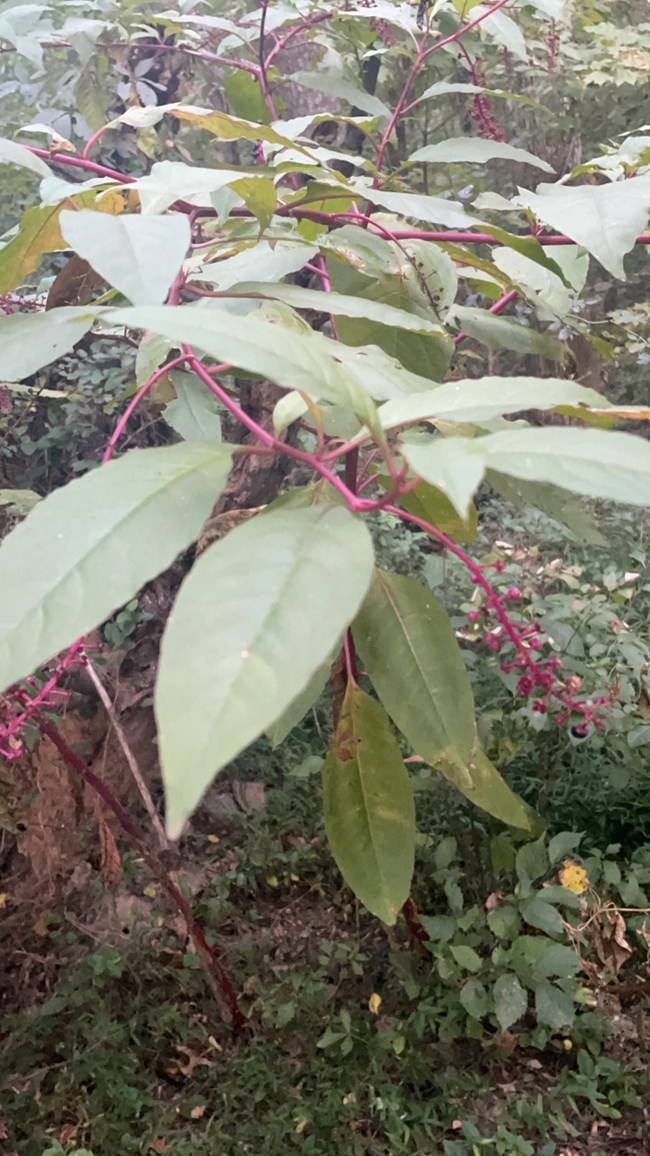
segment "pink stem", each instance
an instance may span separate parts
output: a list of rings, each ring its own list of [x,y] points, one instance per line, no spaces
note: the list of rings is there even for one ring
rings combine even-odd
[[[452,34],[435,42],[431,47],[425,48],[425,37],[421,42],[417,54],[384,134],[377,153],[376,164],[377,170],[381,169],[386,149],[396,125],[405,108],[407,99],[413,84],[419,73],[422,65],[435,51],[457,40],[468,31],[480,24],[491,15],[506,5],[510,0],[498,0],[494,5],[468,24],[463,25]],[[381,182],[378,177],[374,180],[373,187],[378,188]]]
[[[156,383],[161,378],[178,366],[182,364],[188,359],[184,356],[178,356],[168,362],[153,373],[138,390],[127,406],[117,423],[110,438],[102,459],[102,464],[106,464],[111,459],[114,449],[134,411],[142,400]]]
[[[467,32],[483,22],[496,11],[504,7],[511,0],[497,0],[496,4],[467,24],[462,26],[454,33],[442,39],[437,41],[424,52],[424,60],[426,60],[432,53],[445,46],[456,41]]]
[[[256,437],[265,450],[284,454],[309,466],[341,494],[350,510],[356,513],[377,509],[378,503],[358,498],[338,476],[314,455],[309,454],[278,439],[269,433],[242,409],[217,381],[213,380],[207,370],[188,347],[184,347],[188,366],[238,421]]]
[[[517,290],[511,290],[506,293],[496,302],[489,308],[488,312],[493,315],[498,315],[519,295]],[[453,338],[453,343],[458,345],[463,341],[467,339],[467,335],[461,332]]]
[[[94,146],[103,136],[110,126],[107,124],[103,126],[92,135],[87,142],[81,154],[82,159],[87,159],[88,156],[91,150]]]
[[[126,184],[135,183],[137,178],[126,175],[106,166],[91,161],[80,155],[53,153],[47,150],[31,146],[22,145],[27,151],[48,161],[59,164],[86,170],[111,179],[117,182]]]

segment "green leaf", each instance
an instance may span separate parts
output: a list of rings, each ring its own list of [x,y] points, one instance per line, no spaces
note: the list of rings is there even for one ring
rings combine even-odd
[[[258,220],[261,230],[266,229],[270,224],[278,204],[278,197],[276,188],[272,179],[268,177],[247,176],[231,182],[229,187],[240,196],[246,205]]]
[[[482,33],[486,33],[518,59],[524,62],[529,59],[524,36],[518,24],[502,10],[496,10],[482,20],[480,28]],[[483,7],[483,12],[487,11]]]
[[[564,934],[564,925],[560,914],[555,907],[540,896],[534,896],[533,898],[525,900],[521,905],[520,909],[522,917],[527,924],[551,935]]]
[[[264,169],[256,175],[253,171],[196,167],[177,161],[167,160],[153,164],[150,172],[129,185],[130,190],[137,192],[143,214],[161,214],[179,199],[190,199],[193,204],[211,206],[211,195],[245,177],[252,179],[264,179]]]
[[[490,377],[475,379],[463,379],[390,401],[381,407],[379,414],[382,427],[386,430],[401,425],[439,418],[462,423],[481,422],[492,418],[533,408],[545,410],[567,405],[603,407],[604,398],[599,393],[578,383],[560,378],[506,377]],[[542,439],[546,430],[533,430],[533,434],[540,434]]]
[[[542,429],[521,428],[490,435],[478,440],[486,465],[504,474],[538,482],[550,482],[577,493],[645,507],[650,503],[650,444],[643,438],[627,433],[570,427],[546,427]]]
[[[477,512],[474,506],[470,507],[467,518],[461,518],[447,496],[440,490],[425,482],[420,482],[409,491],[400,496],[399,503],[404,509],[434,526],[457,543],[471,543],[476,537],[478,522]],[[388,493],[394,484],[387,476],[377,478]]]
[[[400,751],[386,715],[379,703],[349,682],[337,731],[323,769],[324,812],[327,835],[335,859],[344,879],[367,909],[388,925],[393,925],[409,894],[414,864],[415,838],[415,811],[411,785]]]
[[[164,407],[163,416],[166,422],[186,441],[194,441],[217,442],[221,441],[221,421],[219,404],[205,386],[190,374],[173,373],[171,380],[177,397]]]
[[[482,984],[475,978],[469,978],[462,987],[459,994],[459,999],[466,1012],[475,1019],[480,1020],[486,1015],[489,1009],[487,993]]]
[[[446,752],[467,761],[476,743],[473,698],[467,673],[448,615],[432,593],[414,579],[376,569],[369,591],[352,629],[359,655],[385,708],[419,756],[435,766]]]
[[[70,351],[92,326],[94,318],[92,310],[70,307],[63,307],[40,313],[16,313],[8,316],[0,315],[0,378],[6,382],[16,382],[26,378]]]
[[[491,314],[489,310],[455,305],[452,318],[465,335],[480,342],[492,350],[513,350],[519,352],[535,354],[556,361],[561,361],[565,355],[565,346],[558,339],[547,333],[541,333],[523,322]]]
[[[177,445],[171,447],[137,450],[72,482],[45,498],[4,540],[0,549],[0,587],[3,592],[3,610],[0,628],[0,685],[2,689],[32,673],[37,667],[107,618],[145,583],[162,571],[197,537],[228,477],[232,451],[221,446]]]
[[[314,245],[307,245],[297,236],[293,241],[278,241],[272,245],[266,240],[262,240],[251,247],[247,247],[232,256],[211,262],[205,265],[202,274],[193,274],[193,280],[202,280],[211,282],[224,291],[237,284],[254,278],[258,281],[273,282],[298,271],[315,256],[319,249]]]
[[[342,76],[328,73],[300,71],[290,77],[292,82],[336,98],[337,102],[341,99],[369,114],[387,120],[391,117],[391,111],[378,97],[351,83]]]
[[[533,833],[539,829],[540,821],[536,813],[512,791],[497,769],[482,750],[475,749],[469,762],[465,766],[456,758],[443,758],[436,767],[469,801],[489,814],[512,827]]]
[[[90,210],[60,212],[61,232],[68,245],[111,285],[137,305],[159,305],[163,303],[184,259],[191,240],[190,227],[186,216],[179,214],[158,217],[123,214],[115,216]]]
[[[294,285],[271,284],[256,282],[246,282],[235,287],[237,295],[266,297],[284,302],[296,308],[308,309],[331,314],[338,317],[364,318],[387,326],[444,337],[444,331],[441,325],[428,319],[384,303],[334,292],[325,292]]]
[[[484,163],[493,159],[500,159],[527,164],[539,168],[548,173],[553,173],[553,167],[524,149],[518,148],[501,141],[476,137],[461,137],[447,139],[419,149],[408,158],[409,162],[442,163],[452,164],[461,162]]]
[[[576,539],[592,545],[603,546],[608,542],[599,531],[593,518],[578,498],[554,485],[542,483],[525,482],[520,479],[510,478],[493,470],[487,470],[486,480],[492,488],[520,509],[532,505],[567,528]]]
[[[420,194],[389,192],[379,189],[372,188],[370,182],[365,182],[359,178],[349,182],[355,191],[373,204],[378,205],[390,212],[423,221],[444,226],[451,229],[468,229],[483,223],[480,219],[468,214],[461,203],[441,197],[427,196]]]
[[[465,970],[475,973],[481,970],[482,961],[474,949],[466,945],[450,945],[450,951],[457,964]]]
[[[455,838],[451,836],[446,836],[441,839],[436,848],[434,859],[436,870],[443,871],[451,864],[456,856],[457,850],[457,842]]]
[[[549,864],[544,835],[542,835],[533,842],[523,845],[517,852],[515,867],[518,880],[524,889],[529,889],[532,882],[540,878],[547,872]]]
[[[414,579],[378,570],[359,614],[352,627],[355,643],[365,668],[385,708],[418,755],[437,769],[475,804],[510,825],[531,830],[535,815],[511,790],[487,758],[477,747],[472,692],[462,656],[446,612],[431,593]]]
[[[495,908],[487,913],[487,922],[490,929],[497,938],[509,940],[516,936],[520,927],[520,922],[517,910],[514,906],[504,905],[505,906]]]
[[[104,317],[112,323],[154,331],[178,343],[190,343],[219,361],[224,361],[290,389],[303,391],[316,400],[322,398],[350,409],[371,428],[376,428],[376,410],[370,398],[350,373],[335,358],[339,348],[337,343],[315,333],[291,330],[253,316],[237,316],[219,307],[198,308],[192,305],[177,307],[150,307],[107,311]]]
[[[429,295],[427,280],[416,277],[414,265],[404,262],[398,273],[371,280],[339,261],[329,261],[333,288],[339,290],[356,302],[354,314],[348,309],[337,326],[340,339],[348,345],[377,345],[411,372],[436,380],[442,380],[447,373],[453,348],[450,338],[440,324],[430,319],[436,316],[433,288]],[[410,317],[410,323],[398,325],[392,316]],[[446,261],[446,255],[439,253],[441,260]]]
[[[578,847],[584,836],[584,832],[565,831],[557,834],[549,841],[548,848],[548,857],[551,864],[556,863],[566,855],[574,850]]]
[[[571,1027],[575,1017],[575,1007],[572,997],[555,985],[543,980],[535,986],[535,1007],[538,1022],[546,1025],[557,1031]]]
[[[570,237],[595,257],[615,277],[625,280],[623,256],[634,247],[638,235],[644,231],[650,214],[650,176],[645,175],[607,184],[571,186],[541,184],[535,193],[520,189],[515,203],[530,209],[541,222]]]
[[[136,128],[147,128],[159,123],[165,115],[171,115],[177,119],[190,123],[210,133],[220,140],[239,140],[262,141],[294,149],[299,148],[295,144],[274,130],[269,126],[235,117],[221,110],[213,110],[187,105],[170,104],[142,107],[130,107],[114,123],[124,123]],[[191,166],[186,166],[189,172],[194,171]],[[306,152],[302,148],[297,151]]]
[[[331,662],[329,662],[318,668],[305,687],[297,697],[267,730],[267,736],[273,748],[277,748],[318,701],[326,687],[331,673]]]
[[[546,977],[555,976],[565,978],[573,977],[578,970],[580,963],[575,951],[572,947],[554,942],[547,947],[534,964],[535,975]]]
[[[479,486],[484,474],[484,463],[480,443],[484,439],[455,438],[438,438],[431,442],[423,444],[402,444],[402,453],[414,473],[439,490],[447,497],[463,520],[469,517],[472,496]]]
[[[249,72],[240,69],[230,71],[226,76],[223,87],[231,110],[236,116],[245,118],[250,121],[257,121],[268,124],[269,112],[264,99],[258,79]]]
[[[51,176],[51,170],[40,157],[30,152],[26,147],[8,139],[0,138],[0,164],[8,163],[13,164],[30,171],[41,178],[47,178]]]
[[[63,250],[66,246],[59,229],[59,215],[62,207],[58,204],[53,206],[35,206],[27,209],[23,215],[18,233],[0,251],[0,293],[7,293],[19,286],[24,279],[36,269],[44,253]]]
[[[420,917],[423,926],[429,938],[433,942],[449,942],[454,936],[456,929],[456,924],[454,919],[450,915],[428,916],[423,915]],[[462,899],[459,907],[462,909]]]
[[[209,547],[200,557],[183,583],[163,636],[155,702],[170,835],[176,838],[217,772],[280,717],[328,657],[362,601],[372,574],[372,544],[365,525],[342,508],[326,505],[302,509],[280,509],[249,520]]]
[[[506,973],[499,976],[495,983],[493,991],[495,1002],[495,1014],[502,1032],[508,1031],[511,1026],[525,1014],[528,1004],[527,994],[514,974]]]

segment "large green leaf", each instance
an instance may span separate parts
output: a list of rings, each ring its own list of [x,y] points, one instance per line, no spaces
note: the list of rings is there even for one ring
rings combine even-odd
[[[453,310],[453,319],[465,335],[480,342],[492,350],[509,350],[541,356],[557,362],[563,360],[566,350],[562,342],[550,334],[542,333],[521,321],[492,314],[488,310],[473,307],[455,306]]]
[[[483,377],[449,382],[434,389],[389,401],[379,409],[379,417],[383,428],[387,429],[405,424],[442,418],[462,423],[483,421],[506,414],[520,412],[532,408],[545,410],[564,405],[581,405],[602,408],[608,404],[599,393],[575,382],[559,378],[505,377]]]
[[[401,507],[432,525],[457,543],[470,543],[476,538],[478,519],[476,509],[472,506],[466,519],[461,518],[451,502],[443,492],[425,482],[420,482],[406,493],[400,496],[399,503]],[[388,494],[393,491],[394,483],[388,475],[378,475],[377,479]]]
[[[541,429],[521,428],[490,435],[478,441],[486,466],[507,475],[527,480],[552,483],[579,494],[642,506],[650,505],[650,444],[644,438],[627,433],[570,427],[546,427]]]
[[[468,214],[461,203],[440,197],[409,193],[393,192],[372,188],[370,182],[363,182],[360,178],[350,182],[359,196],[363,196],[373,204],[381,206],[390,212],[423,221],[444,226],[451,229],[467,229],[483,223],[480,219]]]
[[[424,480],[444,493],[464,520],[469,516],[472,496],[480,484],[485,472],[485,462],[481,447],[482,438],[473,439],[462,437],[445,438],[439,437],[428,443],[403,444],[402,452],[411,469]]]
[[[448,759],[441,761],[437,768],[466,798],[476,806],[508,825],[530,833],[535,833],[539,831],[541,821],[535,812],[517,795],[513,792],[492,762],[481,749],[477,748],[473,752],[469,761],[465,767],[458,760]]]
[[[510,789],[497,770],[477,745],[473,698],[468,676],[448,615],[432,593],[411,578],[377,570],[362,608],[353,625],[353,635],[358,652],[384,707],[416,753],[439,771],[474,804],[509,825],[527,830],[533,829],[537,817]]]
[[[197,536],[228,476],[232,451],[221,446],[179,445],[171,447],[137,450],[66,485],[46,498],[5,538],[0,548],[0,586],[3,595],[0,629],[0,685],[2,689],[19,680],[102,621],[133,596],[142,585],[166,568]]]
[[[530,482],[508,477],[492,469],[486,472],[486,481],[504,498],[520,508],[533,506],[563,525],[579,540],[592,545],[602,546],[607,545],[607,541],[599,531],[593,518],[578,498],[553,484]]]
[[[473,698],[464,662],[447,613],[432,593],[414,579],[376,569],[367,597],[353,625],[355,643],[363,663],[383,704],[416,753],[431,765],[437,765],[446,752],[467,762],[476,744]]]
[[[201,270],[193,273],[192,280],[212,282],[223,291],[241,282],[254,278],[258,281],[271,282],[278,281],[286,276],[299,270],[318,252],[317,246],[308,244],[297,235],[293,240],[277,241],[272,245],[266,240],[262,240],[250,247],[245,248],[231,256],[205,263]]]
[[[338,346],[321,335],[296,331],[250,315],[237,316],[220,307],[205,308],[192,306],[170,307],[161,306],[106,311],[105,317],[113,323],[154,331],[178,343],[188,343],[218,360],[226,362],[275,382],[279,385],[304,392],[316,400],[322,398],[351,409],[371,428],[376,427],[376,410],[369,396],[335,358]]]
[[[567,235],[593,255],[615,277],[625,280],[623,256],[634,247],[637,235],[644,231],[650,216],[650,176],[644,175],[602,185],[539,185],[536,194],[520,189],[515,202],[531,210],[541,222]]]
[[[41,158],[29,151],[26,147],[11,140],[0,138],[0,164],[11,163],[28,170],[42,178],[47,178],[51,176],[51,171]]]
[[[436,301],[449,287],[449,279],[443,290],[440,277],[428,292],[427,280],[417,276],[415,260],[412,264],[403,259],[397,273],[384,275],[370,280],[351,266],[340,261],[328,261],[333,287],[357,302],[356,313],[349,311],[338,321],[337,331],[341,341],[354,346],[377,345],[409,372],[438,381],[443,380],[449,367],[453,346],[448,335],[439,323],[439,316],[436,312]],[[389,319],[394,312],[412,319],[408,326],[399,326]],[[449,258],[436,248],[436,252],[446,274]],[[429,274],[433,274],[432,261],[423,264]]]
[[[91,210],[63,211],[60,215],[60,225],[63,237],[70,247],[112,286],[135,304],[148,305],[159,305],[163,303],[185,257],[191,241],[191,232],[187,217],[180,214],[157,217],[125,214],[114,216]]]
[[[263,169],[256,175],[253,170],[237,170],[196,167],[177,161],[166,160],[154,164],[149,172],[130,185],[130,189],[137,192],[143,214],[161,214],[179,199],[189,200],[192,204],[209,206],[211,202],[211,195],[245,176],[252,178],[260,178],[265,174]]]
[[[441,324],[381,301],[334,292],[325,292],[294,285],[272,284],[261,282],[246,282],[235,286],[233,292],[246,296],[260,296],[282,301],[296,308],[329,313],[337,317],[366,318],[382,325],[444,337],[444,331]]]
[[[327,95],[336,96],[337,102],[342,99],[348,102],[352,107],[356,107],[369,114],[386,120],[390,118],[391,110],[376,96],[351,83],[344,76],[321,72],[311,72],[301,71],[291,75],[291,81]]]
[[[512,146],[502,141],[477,137],[451,138],[420,148],[408,158],[410,162],[441,163],[457,163],[461,162],[484,163],[493,159],[501,159],[513,162],[518,162],[537,167],[550,174],[554,171],[551,165],[523,149]]]
[[[318,668],[303,690],[282,714],[268,729],[267,736],[273,748],[277,748],[319,700],[327,685],[331,672],[331,661]]]
[[[43,254],[60,250],[66,247],[60,232],[59,221],[60,205],[48,206],[33,206],[27,209],[23,215],[18,233],[0,250],[0,293],[8,293],[19,285],[28,275],[36,269]]]
[[[399,912],[409,895],[414,865],[415,835],[415,810],[410,780],[388,718],[381,706],[350,681],[346,694],[338,727],[323,769],[324,814],[327,835],[335,860],[346,882],[368,910],[390,926],[395,923]]]
[[[500,975],[496,981],[493,991],[495,1003],[495,1014],[502,1032],[506,1032],[513,1024],[525,1014],[528,1004],[528,997],[515,974],[507,972]]]
[[[272,511],[242,524],[203,553],[184,582],[164,633],[155,701],[167,805],[167,824],[170,835],[177,836],[218,770],[270,726],[297,697],[328,656],[363,600],[372,574],[372,543],[365,525],[341,507],[327,506]]]
[[[217,442],[221,441],[221,423],[219,403],[201,381],[189,374],[174,373],[171,379],[177,397],[166,405],[163,414],[165,420],[185,441],[200,441]]]
[[[93,312],[82,308],[64,307],[40,313],[17,313],[8,316],[0,315],[0,381],[15,382],[23,380],[70,351],[92,326],[94,319]]]

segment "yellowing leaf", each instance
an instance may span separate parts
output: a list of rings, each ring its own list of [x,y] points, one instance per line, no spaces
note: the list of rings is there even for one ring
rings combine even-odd
[[[576,895],[581,895],[588,889],[589,883],[587,873],[584,868],[574,861],[567,859],[563,861],[563,867],[559,874],[559,879],[562,886],[567,890]]]

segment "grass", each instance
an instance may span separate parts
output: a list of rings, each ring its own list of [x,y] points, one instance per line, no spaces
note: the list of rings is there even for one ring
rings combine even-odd
[[[73,942],[67,924],[53,927],[48,949],[58,957],[60,969],[54,991],[31,1012],[21,1011],[4,1024],[3,1070],[7,1089],[3,1109],[8,1153],[36,1156],[88,1151],[95,1156],[156,1152],[184,1156],[305,1153],[314,1156],[387,1156],[391,1153],[470,1155],[484,1151],[514,1156],[558,1155],[562,1138],[581,1135],[592,1119],[622,1115],[633,1131],[640,1127],[636,1107],[643,1078],[602,1052],[605,1024],[589,1013],[569,1052],[557,1041],[543,1053],[524,1045],[509,1056],[477,1039],[451,1038],[446,991],[425,961],[413,955],[400,928],[388,934],[361,912],[337,879],[321,839],[318,802],[311,783],[288,779],[284,787],[268,791],[268,808],[258,816],[213,816],[194,837],[193,855],[212,855],[212,867],[205,873],[198,911],[240,988],[248,1026],[246,1036],[234,1044],[219,1019],[193,954],[183,951],[157,898],[151,898],[154,932],[130,945],[117,932],[85,956],[83,937]],[[128,874],[133,894],[142,894],[145,883],[135,863]]]

